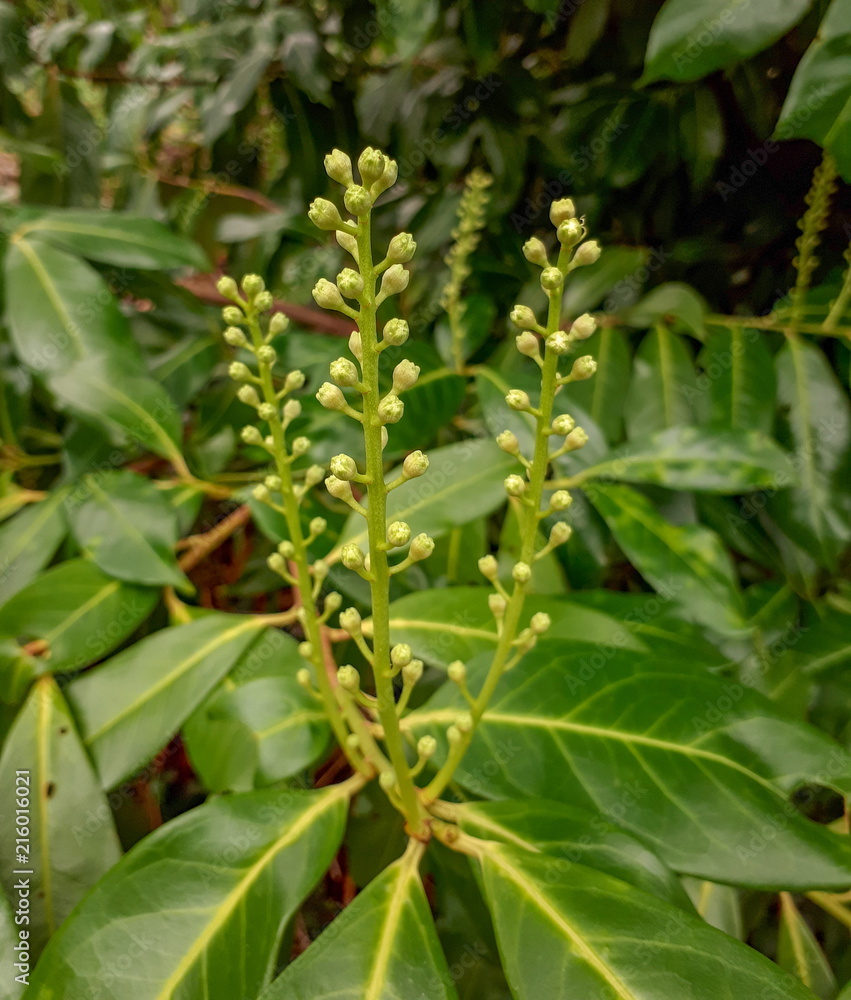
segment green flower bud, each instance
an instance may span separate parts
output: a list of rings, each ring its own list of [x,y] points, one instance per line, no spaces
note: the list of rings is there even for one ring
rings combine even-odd
[[[388,526],[386,536],[388,544],[393,547],[397,547],[405,545],[409,542],[411,535],[411,530],[409,525],[405,522],[399,521],[395,521]]]
[[[408,338],[409,334],[409,330],[408,323],[402,319],[395,318],[388,321],[383,328],[383,338],[385,342],[392,346],[400,346],[404,344]]]
[[[351,665],[344,665],[339,668],[337,672],[337,679],[341,688],[351,693],[358,691],[360,684],[360,676],[357,670]]]
[[[350,234],[339,230],[335,235],[337,243],[357,261],[359,260],[359,253],[356,238]]]
[[[323,198],[317,198],[311,204],[308,213],[308,218],[318,228],[325,231],[333,231],[342,228],[344,223],[337,207],[331,202]]]
[[[501,619],[505,613],[507,605],[505,598],[498,594],[489,594],[488,601],[489,608],[493,616],[497,619]]]
[[[361,363],[363,359],[361,333],[356,329],[351,332],[348,341],[348,346],[353,356]]]
[[[391,769],[391,770],[382,771],[378,776],[379,786],[387,792],[391,791],[397,786],[397,779],[395,771]]]
[[[411,647],[407,644],[401,643],[393,646],[390,651],[390,656],[391,662],[394,667],[401,668],[409,664],[413,658],[413,653]]]
[[[353,458],[345,454],[339,454],[331,458],[330,465],[330,470],[334,476],[343,481],[352,481],[358,474],[357,466]]]
[[[419,759],[428,760],[434,755],[437,749],[437,742],[435,738],[429,735],[425,735],[418,740],[417,745],[417,751]]]
[[[273,365],[277,359],[277,353],[273,347],[269,345],[263,345],[257,350],[256,354],[258,361],[269,366]]]
[[[521,585],[527,584],[531,579],[532,573],[531,568],[526,562],[517,562],[512,570],[512,576],[515,582]]]
[[[525,391],[514,389],[508,392],[505,398],[507,405],[513,410],[521,412],[529,409],[531,405],[529,397]]]
[[[344,203],[347,210],[354,215],[359,216],[366,214],[372,207],[373,201],[368,190],[361,185],[353,184],[346,191],[344,195]]]
[[[571,375],[574,381],[585,380],[592,377],[597,369],[597,362],[590,356],[583,356],[575,360],[571,370]]]
[[[422,676],[424,667],[423,661],[419,659],[412,659],[408,664],[403,667],[401,672],[404,684],[411,686],[417,683]]]
[[[384,191],[388,189],[394,185],[398,176],[398,164],[394,160],[387,158],[386,165],[384,171],[381,177],[371,185],[371,194],[376,198]]]
[[[549,214],[551,222],[557,227],[562,223],[575,216],[575,209],[573,201],[569,197],[555,201],[551,204]]]
[[[528,240],[523,246],[522,250],[525,257],[528,261],[541,267],[545,267],[549,264],[547,252],[545,246],[541,240],[533,237]]]
[[[563,544],[568,541],[572,533],[572,529],[570,525],[565,522],[556,522],[552,527],[550,531],[549,540],[550,544],[554,547]]]
[[[575,426],[575,421],[573,417],[567,414],[559,414],[552,422],[552,429],[558,436],[565,436],[571,432]]]
[[[402,417],[404,413],[404,404],[395,393],[389,393],[379,403],[377,412],[380,421],[385,424],[393,424],[398,422]]]
[[[408,286],[410,275],[401,264],[392,264],[384,273],[381,280],[380,293],[385,298],[392,295],[401,293]]]
[[[300,401],[293,399],[287,401],[284,406],[282,412],[284,425],[286,426],[299,417],[302,411],[302,405]]]
[[[344,186],[352,185],[353,181],[352,163],[350,157],[345,153],[340,150],[335,148],[331,153],[325,156],[324,161],[324,165],[326,172],[331,179]]]
[[[270,317],[268,330],[272,336],[276,336],[285,332],[289,326],[289,318],[282,312],[277,312]]]
[[[331,591],[325,596],[323,611],[332,615],[339,608],[342,602],[342,597],[337,591]],[[317,565],[321,565],[325,566],[325,563]]]
[[[306,668],[300,668],[296,673],[296,680],[299,685],[308,690],[312,690],[312,678],[311,671]]]
[[[409,262],[413,257],[415,253],[417,245],[410,233],[400,233],[392,238],[388,246],[387,257],[393,264],[403,264]]]
[[[540,356],[539,343],[538,337],[532,332],[527,330],[520,334],[515,338],[515,342],[518,352],[528,357],[535,358]]]
[[[552,495],[550,503],[551,508],[555,511],[562,511],[566,510],[571,506],[573,499],[570,493],[566,490],[557,490]]]
[[[514,306],[510,313],[510,321],[517,327],[524,330],[537,325],[537,320],[533,311],[530,307],[519,304]]]
[[[291,446],[292,453],[295,457],[299,457],[305,454],[309,451],[311,442],[310,439],[305,436],[299,436],[294,439]]]
[[[260,399],[256,389],[252,386],[244,384],[238,390],[237,395],[241,402],[249,406],[258,407],[260,404]]]
[[[284,392],[289,393],[295,391],[303,387],[305,383],[306,379],[305,373],[299,370],[295,370],[287,374],[284,383]]]
[[[601,249],[597,240],[592,240],[581,244],[577,249],[574,255],[572,263],[576,266],[590,265],[597,261],[601,254]]]
[[[587,434],[584,429],[580,427],[576,427],[565,439],[565,444],[568,451],[576,450],[585,446],[589,439]]]
[[[496,442],[500,448],[508,454],[517,455],[520,451],[520,447],[519,442],[515,434],[509,430],[506,430],[497,435]]]
[[[329,368],[331,377],[337,385],[347,387],[354,386],[359,380],[359,374],[354,362],[344,358],[339,358],[332,362]]]
[[[470,733],[474,727],[474,721],[470,712],[461,712],[456,718],[454,722],[455,727],[462,733]]]
[[[560,243],[565,246],[572,247],[581,240],[585,232],[584,226],[578,219],[574,218],[563,221],[557,228],[557,237]]]
[[[464,737],[460,730],[455,725],[451,725],[447,728],[446,733],[447,739],[450,745],[457,745],[463,742]]]
[[[505,490],[509,496],[518,498],[523,496],[526,491],[527,485],[523,478],[515,473],[505,478],[504,482]]]
[[[246,319],[241,309],[235,306],[227,306],[222,309],[222,316],[225,323],[230,326],[234,326],[246,323]]]
[[[450,680],[458,684],[463,683],[466,678],[466,666],[462,661],[457,660],[450,663],[447,668],[447,675]]]
[[[382,177],[387,166],[388,158],[381,152],[371,147],[367,147],[361,154],[358,160],[358,170],[364,185],[369,186]]]
[[[271,499],[270,492],[264,484],[258,484],[252,489],[252,494],[255,499],[261,502],[267,502]]]
[[[429,467],[429,458],[421,451],[417,450],[407,455],[403,462],[403,473],[406,478],[410,479],[419,477],[425,474]]]
[[[278,544],[277,549],[281,556],[290,561],[295,555],[295,548],[293,543],[289,540],[283,540]]]
[[[230,377],[236,381],[249,381],[252,377],[252,373],[248,366],[242,362],[234,361],[229,366],[228,372]]]
[[[341,550],[341,561],[346,568],[355,571],[363,568],[365,560],[365,555],[356,543],[346,543]]]
[[[287,568],[286,561],[278,552],[270,554],[266,560],[268,566],[272,571],[282,575],[287,574]]]
[[[344,409],[346,405],[346,400],[340,388],[328,382],[324,382],[320,387],[315,396],[322,406],[328,409],[340,411]]]
[[[233,300],[237,300],[239,296],[237,285],[233,278],[226,276],[222,276],[217,282],[216,287],[219,294],[226,298]]]
[[[236,327],[228,327],[224,332],[224,338],[227,344],[233,347],[246,347],[248,342],[244,333]]]
[[[575,319],[571,326],[570,331],[571,338],[577,340],[584,340],[591,336],[596,330],[596,322],[593,316],[586,312]]]
[[[563,331],[557,331],[546,337],[546,349],[559,356],[566,354],[570,349],[571,344],[568,334]]]
[[[327,521],[324,517],[318,516],[311,519],[309,523],[309,531],[311,535],[318,536],[324,533],[327,528]]]
[[[530,621],[530,628],[533,634],[538,635],[543,635],[551,626],[551,618],[547,613],[539,612],[533,615]]]
[[[434,540],[425,533],[421,533],[414,538],[410,545],[409,552],[410,558],[414,561],[421,561],[431,556],[434,550],[435,544]]]
[[[304,479],[305,489],[311,488],[319,483],[324,478],[325,472],[322,466],[314,464],[307,469]],[[325,520],[321,518],[313,520]]]
[[[243,277],[241,284],[243,290],[248,297],[252,298],[261,292],[265,290],[265,284],[261,276],[254,274],[248,274]]]
[[[257,408],[258,415],[262,420],[269,421],[273,420],[277,413],[276,407],[272,404],[263,402]]]
[[[393,375],[393,391],[399,394],[414,386],[420,373],[420,368],[408,359],[402,361],[394,368]]]
[[[564,281],[564,277],[561,271],[556,267],[546,267],[541,274],[541,286],[546,291],[555,291],[560,289]]]
[[[362,617],[355,607],[351,607],[340,613],[339,620],[340,627],[352,637],[362,635]]]
[[[342,295],[336,285],[326,279],[319,279],[314,287],[312,291],[313,298],[320,307],[328,309],[339,310],[345,305]]]
[[[478,569],[485,578],[492,582],[497,579],[498,573],[498,564],[496,559],[493,555],[489,554],[482,557],[478,560]]]
[[[280,477],[276,475],[269,475],[264,478],[264,483],[269,490],[273,492],[280,492],[282,485],[282,481]]]
[[[340,291],[346,298],[353,299],[357,299],[363,291],[364,287],[363,279],[360,274],[350,268],[345,268],[337,275],[337,285]]]
[[[242,440],[247,444],[254,445],[261,445],[263,442],[263,436],[257,427],[252,425],[248,425],[242,428],[241,435]]]
[[[337,499],[344,500],[352,500],[352,491],[350,483],[347,481],[341,480],[332,475],[325,479],[325,485],[327,490],[330,495]]]

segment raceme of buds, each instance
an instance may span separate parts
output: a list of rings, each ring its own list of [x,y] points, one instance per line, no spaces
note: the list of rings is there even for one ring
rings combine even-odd
[[[549,262],[545,246],[541,240],[534,237],[528,240],[523,246],[522,250],[524,255],[529,262],[542,267],[548,266]]]
[[[408,479],[416,478],[425,474],[429,466],[429,458],[421,451],[417,450],[407,455],[403,462],[403,475]]]
[[[324,165],[326,172],[331,179],[342,185],[347,187],[353,183],[353,178],[352,163],[350,157],[345,153],[336,148],[329,154],[325,156]]]
[[[601,254],[601,249],[597,240],[592,240],[581,244],[577,249],[572,260],[572,264],[576,266],[590,265],[596,262],[599,258]]]
[[[380,421],[384,424],[393,424],[398,422],[402,417],[404,413],[404,404],[395,393],[388,393],[380,402],[378,406],[378,416]]]
[[[385,325],[383,329],[383,340],[388,344],[392,346],[401,346],[408,339],[409,333],[409,327],[407,321],[400,319],[391,319]]]
[[[345,224],[336,206],[325,198],[317,198],[311,204],[308,213],[308,218],[318,228],[325,231],[331,231],[342,229]]]
[[[508,392],[505,398],[506,402],[511,409],[517,411],[525,411],[529,409],[531,405],[528,394],[524,390],[513,389]]]
[[[312,295],[317,304],[323,308],[336,310],[340,310],[346,308],[344,300],[338,287],[334,284],[326,279],[319,279],[312,291]]]
[[[405,522],[397,521],[392,523],[388,526],[386,536],[388,544],[393,547],[397,547],[405,545],[409,542],[411,535],[411,531],[410,526]]]
[[[524,330],[537,325],[537,320],[535,314],[531,308],[527,306],[518,304],[513,307],[510,314],[510,319],[513,324],[519,328]]]
[[[435,544],[434,540],[425,533],[421,533],[414,538],[410,545],[409,552],[409,558],[414,561],[421,561],[431,556],[434,550]]]
[[[540,352],[539,339],[535,334],[527,330],[517,336],[515,339],[516,346],[518,351],[525,356],[535,358],[539,357]]]
[[[346,400],[340,388],[328,382],[324,382],[316,393],[316,397],[320,404],[327,409],[341,411],[346,407]]]
[[[395,393],[399,394],[414,386],[420,374],[420,367],[407,359],[402,361],[394,368],[392,385]]]
[[[403,264],[409,262],[413,257],[415,253],[417,245],[410,233],[400,233],[393,237],[388,245],[387,256],[388,260],[393,264]]]
[[[585,380],[592,377],[596,371],[597,367],[597,362],[590,356],[584,356],[575,360],[571,370],[571,376],[574,381],[578,381]]]
[[[549,214],[551,222],[557,227],[564,222],[575,217],[575,209],[573,201],[569,198],[552,201]]]
[[[573,322],[570,329],[570,335],[572,339],[579,340],[584,340],[591,336],[596,330],[596,321],[592,315],[585,313],[576,318]]]
[[[410,276],[408,271],[400,264],[392,264],[382,276],[379,296],[383,299],[391,295],[398,294],[405,290],[409,282]]]
[[[345,454],[338,454],[331,459],[330,464],[330,470],[333,475],[339,479],[345,481],[352,481],[358,474],[357,466],[353,458]]]

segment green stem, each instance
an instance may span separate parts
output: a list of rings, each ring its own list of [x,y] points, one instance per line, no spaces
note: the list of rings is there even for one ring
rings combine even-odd
[[[845,258],[848,264],[844,274],[843,282],[838,296],[831,306],[823,325],[822,332],[827,333],[834,333],[851,300],[851,244],[845,253]]]
[[[381,422],[378,415],[379,395],[379,356],[376,320],[376,279],[372,253],[370,214],[359,216],[357,243],[360,274],[364,282],[363,298],[358,318],[361,339],[363,395],[363,429],[365,445],[368,505],[367,516],[371,578],[373,665],[379,717],[389,757],[395,771],[409,832],[421,836],[424,832],[424,817],[407,761],[403,739],[396,710],[390,666],[389,592],[390,577],[386,544],[386,494]]]

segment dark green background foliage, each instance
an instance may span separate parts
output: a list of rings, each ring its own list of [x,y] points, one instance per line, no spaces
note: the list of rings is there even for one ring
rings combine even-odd
[[[831,310],[846,277],[851,221],[851,3],[698,0],[242,2],[227,0],[0,2],[0,229],[3,272],[0,407],[0,862],[10,891],[12,773],[27,765],[41,784],[33,834],[41,853],[34,956],[97,883],[46,953],[28,997],[50,998],[59,983],[124,997],[257,997],[284,963],[330,924],[333,929],[271,996],[313,996],[379,946],[386,894],[404,902],[403,953],[388,982],[429,957],[435,996],[489,999],[568,996],[548,977],[568,948],[544,913],[546,907],[605,947],[627,996],[682,997],[659,971],[679,968],[663,946],[677,913],[697,997],[835,997],[851,976],[851,910],[832,894],[851,887],[845,801],[851,789],[851,589],[851,410],[848,399],[850,311]],[[334,145],[354,154],[373,143],[398,159],[400,180],[377,215],[378,239],[406,228],[420,244],[399,309],[413,330],[406,352],[428,376],[406,397],[407,415],[391,437],[390,460],[428,448],[433,493],[408,519],[438,540],[436,556],[394,578],[390,626],[429,665],[414,732],[440,735],[459,705],[442,680],[450,660],[469,660],[472,677],[496,642],[476,559],[499,546],[507,576],[517,542],[501,482],[517,465],[489,440],[507,427],[528,441],[530,426],[502,403],[508,388],[535,389],[504,318],[514,302],[534,302],[537,280],[520,247],[546,228],[549,202],[571,195],[605,252],[568,282],[564,315],[593,311],[602,328],[588,343],[599,373],[557,400],[590,434],[588,447],[555,463],[575,495],[571,544],[536,564],[532,608],[552,615],[553,632],[503,685],[459,775],[455,798],[527,800],[521,805],[466,804],[458,822],[467,833],[541,848],[542,856],[502,846],[473,877],[466,859],[439,848],[425,862],[427,896],[403,863],[399,819],[372,787],[358,797],[349,820],[334,784],[338,766],[326,722],[295,681],[296,640],[253,615],[281,611],[291,599],[265,564],[283,528],[265,507],[243,508],[265,456],[239,440],[246,414],[228,378],[214,276],[258,271],[294,324],[276,344],[282,367],[307,373],[300,426],[313,442],[303,466],[360,446],[313,397],[349,326],[313,308],[310,287],[343,267],[343,255],[307,223],[306,203],[330,190],[321,159]],[[477,165],[493,175],[487,225],[466,286],[466,370],[454,371],[440,295],[464,176]],[[109,926],[101,945],[143,967],[155,986],[107,986],[92,928]],[[318,493],[307,514],[328,517],[337,547],[355,533],[340,506]],[[806,194],[825,150],[829,174],[793,261]],[[806,990],[696,920],[694,912],[804,980]],[[122,905],[152,943],[135,955],[112,920]],[[192,896],[224,919],[216,931],[175,916]],[[362,581],[333,566],[330,582],[367,615]],[[241,883],[251,949],[224,903]],[[605,988],[577,961],[570,987],[585,998]],[[222,544],[199,549],[191,540],[225,522]],[[578,862],[559,883],[544,855]],[[21,995],[3,965],[0,998]],[[203,894],[189,866],[208,866]],[[0,939],[14,934],[4,901]],[[243,846],[222,861],[226,838]],[[548,887],[532,906],[528,885]]]

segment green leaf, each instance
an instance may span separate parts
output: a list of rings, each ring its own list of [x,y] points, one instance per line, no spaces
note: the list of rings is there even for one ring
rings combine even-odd
[[[620,547],[645,579],[659,592],[673,599],[689,619],[707,625],[722,634],[737,633],[744,628],[744,608],[730,556],[715,533],[700,525],[690,524],[675,526],[666,521],[648,499],[630,487],[596,483],[587,488],[589,499],[606,521]]]
[[[714,882],[685,877],[682,881],[700,916],[710,925],[739,940],[746,940],[743,925],[739,890],[731,886],[721,885]]]
[[[33,974],[29,992],[39,997],[101,996],[106,969],[111,973],[111,995],[143,1000],[201,997],[210,1000],[256,997],[273,975],[285,926],[331,861],[342,837],[347,807],[345,785],[319,791],[272,789],[214,799],[166,823],[139,842],[88,896],[50,944]]]
[[[5,257],[6,317],[13,346],[20,361],[35,372],[62,376],[75,362],[94,357],[110,357],[121,363],[123,371],[140,369],[138,349],[130,336],[127,323],[103,278],[85,262],[38,239],[19,239],[9,244]]]
[[[679,880],[665,864],[636,838],[611,822],[603,821],[592,812],[543,799],[532,802],[525,800],[462,803],[452,806],[452,818],[464,832],[484,840],[495,840],[531,851],[537,851],[571,864],[581,864],[602,871],[693,913],[693,907]]]
[[[71,369],[50,378],[49,386],[60,402],[81,417],[139,442],[157,454],[170,460],[179,468],[184,464],[179,445],[181,437],[181,416],[174,403],[163,388],[149,377],[126,371],[126,366],[113,359],[94,358],[71,365]]]
[[[156,590],[128,585],[105,575],[86,559],[67,560],[42,574],[0,608],[0,635],[18,639],[23,644],[37,639],[47,645],[39,657],[51,672],[79,669],[105,656],[123,641],[149,615],[159,596]]]
[[[726,431],[685,426],[669,428],[642,439],[635,439],[611,453],[611,457],[584,469],[573,478],[573,485],[596,479],[661,485],[673,489],[731,494],[737,494],[791,485],[795,480],[794,466],[790,457],[769,438],[759,431]]]
[[[68,492],[68,488],[61,488],[50,493],[46,499],[30,505],[0,526],[0,599],[4,602],[30,582],[45,565],[50,562],[68,531],[64,507]]]
[[[3,887],[15,899],[16,869],[29,870],[32,960],[88,890],[119,860],[121,852],[109,805],[102,792],[59,688],[50,676],[38,679],[11,729],[0,758],[0,858]],[[17,857],[15,819],[18,806],[16,799],[16,781],[25,771],[27,776],[20,789],[29,801],[29,853],[24,861]]]
[[[813,615],[800,626],[801,635],[791,651],[797,669],[805,674],[821,677],[841,676],[851,659],[851,616],[839,611],[830,609],[822,612],[820,617]]]
[[[630,325],[639,329],[647,329],[661,323],[664,329],[689,334],[702,340],[704,335],[704,320],[707,310],[706,303],[694,290],[691,286],[677,282],[668,282],[655,287],[628,312],[627,319]]]
[[[595,666],[582,653],[545,640],[525,657],[521,665],[504,676],[455,777],[470,793],[491,798],[552,798],[589,810],[638,837],[675,871],[702,878],[757,888],[841,888],[851,883],[851,841],[801,816],[788,796],[803,783],[829,784],[844,791],[851,786],[850,768],[840,747],[815,728],[787,719],[762,695],[687,661],[613,649]],[[445,748],[445,729],[466,704],[454,684],[446,684],[423,706],[408,716],[413,733],[431,732]],[[467,666],[471,689],[477,691],[490,659],[484,656]]]
[[[450,424],[465,398],[466,380],[446,369],[435,369],[421,375],[416,385],[405,393],[405,417],[393,428],[389,447],[395,455],[420,447],[424,447],[434,440],[440,430]]]
[[[634,303],[642,283],[636,277],[647,265],[651,271],[659,266],[652,257],[659,252],[645,247],[605,246],[595,266],[578,269],[571,275],[571,280],[566,282],[562,311],[570,316],[575,316],[601,305],[606,312],[620,312]]]
[[[442,952],[417,867],[418,854],[410,854],[390,865],[358,895],[308,949],[291,964],[262,996],[262,1000],[389,1000],[426,996],[431,1000],[458,1000],[453,979]]]
[[[655,431],[695,423],[692,401],[694,397],[696,376],[691,355],[684,341],[665,327],[659,326],[644,337],[634,359],[632,378],[625,406],[625,417],[629,439],[642,438]]]
[[[84,476],[74,494],[75,503],[68,506],[68,515],[74,535],[81,546],[104,572],[116,578],[139,584],[173,586],[183,591],[192,591],[192,586],[177,565],[173,550],[178,534],[176,512],[150,480],[129,471],[111,471],[101,474],[92,473]]]
[[[410,481],[392,492],[387,499],[387,523],[398,520],[409,523],[414,535],[423,531],[433,537],[439,537],[454,528],[491,513],[505,502],[504,478],[517,464],[515,459],[500,450],[493,441],[486,439],[472,439],[430,450],[428,454],[430,464],[427,473],[420,478]],[[352,513],[331,558],[338,556],[340,546],[346,542],[357,542],[366,552],[367,534],[363,517]],[[401,473],[401,465],[386,475],[387,481],[391,481]]]
[[[583,345],[583,351],[597,360],[598,368],[593,378],[570,385],[570,403],[578,403],[604,432],[608,441],[612,444],[622,439],[623,411],[630,378],[631,360],[626,336],[622,331],[608,327],[600,329],[599,334]]]
[[[775,131],[775,136],[780,139],[799,138],[812,139],[834,155],[839,171],[846,181],[851,181],[851,2],[847,0],[833,0],[822,21],[817,34],[799,63],[791,82]]]
[[[791,895],[783,891],[780,895],[781,908],[777,960],[778,964],[799,979],[821,1000],[833,1000],[837,991],[837,982],[826,957],[813,932],[798,909]]]
[[[269,785],[296,774],[316,761],[329,744],[331,730],[322,706],[296,681],[296,673],[304,664],[294,640],[279,630],[267,629],[255,640],[215,691],[187,720],[183,728],[184,741],[194,769],[207,789],[215,792],[248,790]]]
[[[153,219],[116,212],[91,212],[72,209],[54,209],[29,220],[16,230],[16,238],[34,234],[40,239],[71,253],[115,267],[164,270],[169,268],[190,267],[204,271],[208,269],[209,263],[198,245],[186,238],[173,233],[165,226]]]
[[[217,683],[226,675],[253,640],[263,622],[253,617],[213,613],[187,624],[164,629],[143,639],[72,682],[67,689],[67,696],[78,722],[86,746],[92,755],[104,788],[111,788],[150,760],[175,733]]]
[[[486,295],[465,295],[463,302],[463,310],[459,323],[461,334],[461,353],[463,361],[467,361],[487,338],[493,328],[497,310],[493,299]],[[437,322],[434,333],[435,345],[446,365],[454,367],[452,330],[448,319],[445,317]],[[406,401],[406,414],[409,406]]]
[[[680,81],[696,80],[715,71],[743,61],[774,44],[802,19],[809,8],[811,0],[785,0],[775,3],[725,3],[720,0],[666,0],[656,16],[650,32],[642,82],[647,83],[661,79]]]
[[[772,355],[765,342],[763,331],[735,327],[714,329],[708,338],[698,359],[698,364],[702,371],[698,378],[697,391],[708,393],[711,423],[714,427],[741,430],[754,430],[770,433],[773,428],[776,405],[776,380]]]
[[[680,910],[617,879],[579,864],[562,871],[556,859],[507,847],[490,845],[481,858],[484,892],[493,916],[499,948],[513,996],[520,1000],[574,996],[589,1000],[684,1000],[735,1000],[746,995],[771,997],[775,1000],[813,1000],[812,994],[759,953]]]
[[[23,981],[17,981],[16,977],[22,974],[23,969],[17,969],[13,966],[19,959],[21,943],[29,944],[29,931],[27,927],[20,928],[14,923],[15,918],[10,905],[4,894],[0,893],[0,948],[7,959],[0,968],[0,1000],[18,1000],[25,987]],[[22,928],[26,932],[27,938],[23,939],[20,934]],[[18,945],[19,951],[13,950]],[[10,961],[9,956],[13,956]]]

